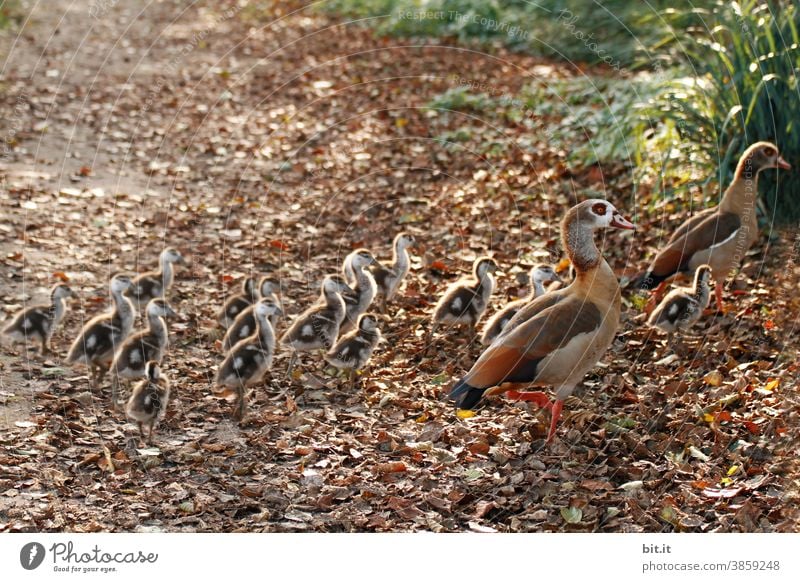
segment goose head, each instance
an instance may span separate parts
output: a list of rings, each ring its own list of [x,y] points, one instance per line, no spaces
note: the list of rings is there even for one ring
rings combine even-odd
[[[494,273],[498,270],[498,265],[492,258],[486,257],[480,257],[474,262],[473,271],[476,278],[481,279],[487,275],[487,274]]]
[[[176,317],[177,313],[172,308],[167,301],[161,298],[157,298],[150,301],[147,306],[147,315],[153,317]]]
[[[742,155],[742,160],[749,160],[753,171],[758,172],[765,169],[778,169],[791,170],[791,165],[782,158],[777,147],[773,144],[768,142],[758,142],[748,148]]]
[[[255,313],[258,318],[264,320],[268,319],[274,315],[282,316],[283,312],[279,305],[277,305],[272,299],[262,299],[256,304]]]
[[[162,263],[175,263],[183,265],[186,265],[186,260],[177,249],[170,247],[163,250],[160,256]]]
[[[76,296],[75,292],[68,286],[63,283],[59,283],[54,286],[51,292],[52,299],[64,299]]]

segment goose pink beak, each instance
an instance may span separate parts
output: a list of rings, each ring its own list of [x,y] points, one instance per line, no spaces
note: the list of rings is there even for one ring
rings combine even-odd
[[[791,169],[791,165],[782,158],[782,156],[778,156],[777,163],[778,167],[782,169],[789,170]]]
[[[621,229],[631,230],[635,229],[635,225],[629,221],[621,215],[615,213],[612,218],[610,225],[611,227]]]

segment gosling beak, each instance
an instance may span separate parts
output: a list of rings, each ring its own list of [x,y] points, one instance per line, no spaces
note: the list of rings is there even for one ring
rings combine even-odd
[[[778,156],[777,161],[777,167],[781,169],[787,170],[791,170],[791,165],[787,162],[785,160],[782,156]]]

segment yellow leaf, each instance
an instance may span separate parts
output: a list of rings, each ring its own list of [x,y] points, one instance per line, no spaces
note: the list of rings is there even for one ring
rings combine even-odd
[[[408,119],[400,117],[395,120],[395,123],[396,127],[401,128],[405,127],[408,123]]]
[[[733,475],[737,472],[739,468],[738,465],[732,465],[727,472],[727,476],[729,477]]]
[[[734,482],[733,481],[733,480],[727,477],[720,479],[720,484],[724,486],[729,485]]]
[[[416,418],[414,422],[420,423],[428,422],[427,421],[429,417],[427,413],[423,413],[423,414]]]
[[[712,423],[714,421],[714,417],[713,415],[709,413],[705,413],[703,416],[703,420],[708,423]]]
[[[477,415],[476,414],[475,412],[471,410],[458,409],[457,412],[457,417],[463,419],[471,418]]]
[[[705,383],[711,386],[716,387],[720,386],[722,382],[722,374],[718,371],[714,370],[705,375],[704,379]]]
[[[564,272],[564,271],[569,269],[570,265],[571,264],[569,259],[568,258],[564,258],[559,261],[559,262],[554,270],[558,273]]]
[[[772,391],[778,388],[780,384],[780,379],[773,379],[768,382],[767,383],[764,387],[765,390]]]

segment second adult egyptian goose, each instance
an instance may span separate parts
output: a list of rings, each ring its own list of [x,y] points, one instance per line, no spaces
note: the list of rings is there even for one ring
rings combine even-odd
[[[776,146],[767,142],[758,142],[747,148],[740,158],[732,182],[726,190],[719,205],[701,212],[687,220],[675,231],[664,248],[660,250],[647,271],[636,280],[641,289],[657,289],[648,307],[649,312],[660,297],[671,278],[680,273],[692,274],[699,265],[709,264],[716,282],[715,291],[718,311],[723,309],[722,291],[725,280],[732,270],[737,267],[750,247],[757,241],[759,234],[756,213],[756,200],[758,193],[758,174],[765,169],[791,169],[790,165],[782,158]]]
[[[607,228],[634,229],[633,224],[623,217],[611,203],[598,199],[589,199],[571,208],[561,223],[562,241],[576,272],[576,280],[567,287],[541,296],[519,311],[508,325],[516,326],[499,336],[483,353],[467,374],[453,386],[450,396],[463,409],[473,409],[484,396],[507,392],[513,399],[530,401],[552,410],[548,442],[552,440],[564,401],[589,370],[594,367],[610,345],[617,330],[620,310],[620,289],[616,276],[600,253],[593,239],[595,230]],[[555,401],[551,402],[545,392],[519,392],[512,389],[526,385],[555,387]]]
[[[481,340],[482,345],[489,345],[503,330],[516,313],[526,304],[543,295],[546,291],[544,285],[548,283],[562,282],[551,265],[541,264],[535,266],[530,273],[530,283],[531,289],[528,296],[511,302],[494,314],[486,324]]]

